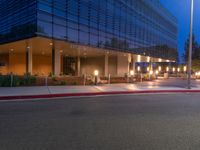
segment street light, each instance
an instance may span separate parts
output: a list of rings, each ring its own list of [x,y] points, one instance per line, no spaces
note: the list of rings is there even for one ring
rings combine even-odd
[[[190,12],[191,10],[190,15],[190,39],[189,48],[188,63],[188,89],[191,89],[191,72],[192,58],[192,42],[193,38],[192,40],[193,32],[193,20],[194,6],[194,0],[191,0],[191,8]]]

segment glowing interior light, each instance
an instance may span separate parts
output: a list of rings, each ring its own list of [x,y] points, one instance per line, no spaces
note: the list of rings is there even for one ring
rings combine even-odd
[[[140,66],[138,66],[137,69],[139,72],[141,70]]]
[[[166,71],[169,72],[169,67],[168,68],[167,66]]]
[[[158,69],[160,72],[162,69],[162,67],[160,65]]]
[[[150,62],[150,57],[147,57],[147,62]]]
[[[184,72],[188,71],[187,70],[187,67],[185,65],[184,67]]]
[[[141,55],[138,55],[137,57],[137,61],[140,62],[141,62]]]

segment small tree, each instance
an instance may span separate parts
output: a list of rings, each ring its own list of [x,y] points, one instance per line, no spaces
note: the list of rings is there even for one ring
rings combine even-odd
[[[200,71],[200,60],[196,59],[192,61],[192,70],[195,72]]]
[[[192,50],[192,60],[200,60],[200,47],[199,47],[194,35],[193,35]],[[188,61],[189,47],[189,37],[185,43],[184,51],[183,58],[186,63]]]

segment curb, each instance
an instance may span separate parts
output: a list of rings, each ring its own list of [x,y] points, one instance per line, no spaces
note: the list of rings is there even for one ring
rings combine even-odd
[[[65,94],[67,93],[59,94],[53,94],[35,95],[31,95],[13,96],[0,96],[0,101],[11,100],[15,100],[32,99],[41,99],[56,98],[73,97],[94,96],[100,96],[115,95],[132,94],[154,94],[174,93],[200,93],[200,90],[146,90],[142,91],[121,91],[105,92],[87,93],[73,93]]]

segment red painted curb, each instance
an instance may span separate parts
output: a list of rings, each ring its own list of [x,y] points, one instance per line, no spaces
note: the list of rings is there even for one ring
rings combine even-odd
[[[130,94],[145,94],[162,93],[200,93],[200,90],[146,90],[142,91],[122,91],[106,92],[87,93],[74,93],[64,94],[66,93],[60,94],[50,94],[38,95],[16,96],[0,96],[0,101],[3,100],[13,100],[30,99],[43,99],[50,98],[73,97],[88,96],[92,96],[109,95],[113,95]]]

